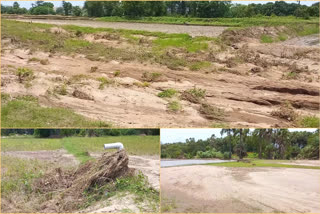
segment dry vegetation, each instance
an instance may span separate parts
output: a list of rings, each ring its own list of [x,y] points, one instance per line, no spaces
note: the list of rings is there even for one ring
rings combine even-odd
[[[170,34],[133,30],[121,30],[72,26],[68,25],[59,27],[46,24],[25,23],[14,21],[2,20],[2,96],[10,95],[13,100],[20,95],[30,95],[37,98],[41,107],[63,107],[83,116],[89,120],[101,120],[100,125],[109,125],[127,127],[215,126],[222,123],[228,126],[273,127],[304,126],[318,126],[319,93],[318,88],[319,47],[308,44],[318,36],[295,37],[310,32],[309,25],[292,28],[284,27],[256,27],[226,30],[218,38],[202,37],[192,37],[186,34]],[[8,115],[2,115],[3,127],[12,126]],[[11,101],[2,106],[5,112],[14,112],[10,106]],[[286,112],[284,105],[290,106],[290,112]],[[285,116],[293,113],[295,117]]]

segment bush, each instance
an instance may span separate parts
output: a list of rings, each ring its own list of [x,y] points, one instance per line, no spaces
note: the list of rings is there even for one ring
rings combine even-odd
[[[228,152],[224,152],[223,155],[223,159],[230,159],[230,153]]]
[[[222,152],[216,151],[213,147],[213,149],[205,151],[206,152],[200,151],[198,151],[196,156],[198,157],[196,158],[215,158],[224,159],[224,154],[220,153]],[[228,155],[229,157],[229,154]]]
[[[158,97],[160,97],[164,98],[165,97],[171,98],[178,92],[174,89],[168,89],[164,91],[163,91],[158,94]]]

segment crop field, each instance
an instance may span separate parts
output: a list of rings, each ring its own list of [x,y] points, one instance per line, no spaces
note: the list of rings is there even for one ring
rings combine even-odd
[[[264,19],[251,24],[246,18],[229,20],[233,23],[249,23],[230,28],[210,26],[166,25],[168,29],[174,29],[178,32],[172,33],[160,24],[150,23],[137,23],[65,20],[2,20],[2,121],[3,127],[52,127],[52,123],[59,127],[213,127],[318,127],[319,121],[318,61],[319,51],[319,27],[314,18],[306,20],[287,17],[282,20],[288,24],[275,25],[277,18]],[[213,35],[206,35],[206,27],[217,30]],[[204,36],[192,34],[200,31]],[[218,19],[223,23],[230,19]],[[163,32],[156,32],[160,27]],[[271,24],[266,26],[268,19]]]

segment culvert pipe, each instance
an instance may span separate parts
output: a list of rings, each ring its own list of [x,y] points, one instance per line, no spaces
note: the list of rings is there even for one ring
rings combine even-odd
[[[119,152],[121,150],[124,149],[124,147],[122,143],[120,142],[115,142],[117,143],[104,144],[104,149],[118,149]]]

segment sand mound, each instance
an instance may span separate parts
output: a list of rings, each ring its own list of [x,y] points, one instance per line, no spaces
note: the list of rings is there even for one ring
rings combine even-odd
[[[33,185],[34,191],[44,194],[50,194],[54,192],[59,192],[59,194],[43,204],[42,209],[45,212],[54,212],[71,211],[77,209],[85,200],[83,193],[93,188],[99,188],[119,177],[125,176],[133,173],[133,169],[129,169],[128,164],[129,160],[125,150],[123,150],[110,154],[104,153],[101,158],[96,161],[90,161],[85,164],[80,166],[76,171],[64,171],[60,168],[57,168],[40,179],[36,180]]]

